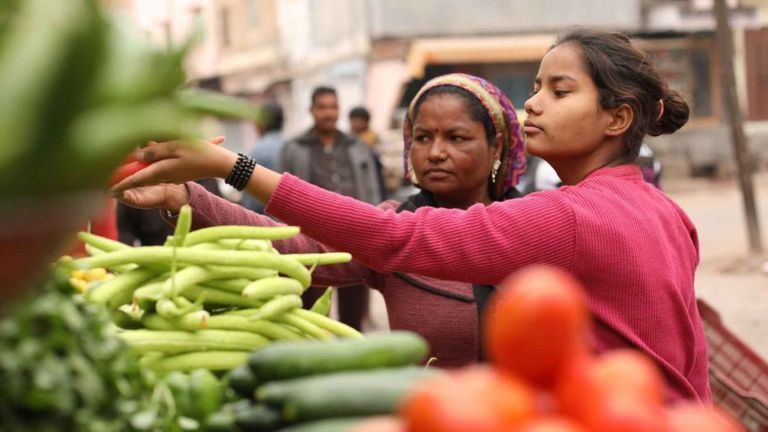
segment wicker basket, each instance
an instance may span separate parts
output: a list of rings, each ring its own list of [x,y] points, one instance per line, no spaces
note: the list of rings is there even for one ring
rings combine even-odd
[[[697,303],[702,320],[709,347],[710,381],[714,402],[720,407],[744,424],[747,430],[755,432],[768,432],[768,364],[722,324],[719,314],[700,298]]]

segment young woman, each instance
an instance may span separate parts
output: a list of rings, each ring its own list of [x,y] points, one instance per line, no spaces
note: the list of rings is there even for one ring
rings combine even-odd
[[[635,162],[643,137],[674,132],[686,123],[690,112],[683,98],[663,83],[650,60],[623,35],[587,29],[578,29],[562,34],[542,60],[532,97],[524,104],[528,115],[524,129],[528,151],[550,163],[566,186],[485,206],[476,204],[466,210],[423,207],[412,213],[387,211],[321,190],[288,175],[281,175],[257,166],[248,177],[247,191],[266,203],[268,212],[288,224],[300,226],[307,235],[335,249],[349,251],[358,260],[380,272],[406,271],[433,277],[496,285],[512,271],[534,263],[547,263],[570,271],[585,284],[595,327],[593,343],[597,352],[623,347],[638,349],[654,359],[665,375],[669,399],[711,399],[707,373],[707,348],[694,293],[694,273],[699,259],[697,231],[685,213],[661,191],[644,181]],[[127,203],[138,199],[141,191],[127,189],[160,182],[177,182],[199,177],[230,175],[238,156],[212,145],[196,153],[170,144],[148,147],[143,153],[144,160],[159,161],[118,185],[115,191]]]
[[[382,210],[414,211],[422,207],[440,207],[465,209],[476,203],[488,204],[519,196],[514,186],[525,168],[522,131],[513,106],[500,90],[486,81],[470,75],[452,74],[436,78],[426,83],[411,103],[404,126],[404,162],[407,167],[406,174],[421,190],[401,203],[388,201],[379,206]],[[478,316],[472,284],[397,272],[378,272],[354,260],[351,264],[318,267],[313,274],[313,284],[320,286],[331,285],[341,287],[363,283],[381,291],[386,302],[390,328],[415,331],[427,338],[431,348],[430,356],[437,358],[434,365],[448,368],[461,366],[477,361],[480,355]],[[193,229],[226,224],[277,225],[270,218],[254,213],[211,194],[193,182],[182,185],[166,185],[155,189],[166,196],[179,196],[178,200],[163,203],[161,207],[178,209],[181,202],[188,202],[193,209]],[[302,235],[274,244],[283,253],[327,251],[324,246],[306,236]],[[146,201],[132,201],[133,205],[148,206]]]

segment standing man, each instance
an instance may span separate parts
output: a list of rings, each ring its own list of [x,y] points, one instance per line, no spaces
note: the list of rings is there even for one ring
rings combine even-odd
[[[314,89],[312,94],[310,111],[315,123],[308,131],[285,143],[281,153],[280,162],[281,169],[325,189],[349,196],[374,204],[381,202],[383,196],[374,153],[369,146],[343,133],[336,128],[339,115],[339,109],[337,93],[334,88],[321,86]],[[347,287],[337,291],[340,321],[345,323],[359,330],[367,313],[369,297],[368,287],[363,285]],[[322,293],[322,289],[310,288],[303,296],[305,307],[311,306]]]
[[[352,109],[349,113],[350,133],[358,139],[368,145],[378,153],[379,152],[380,138],[374,131],[370,129],[370,114],[367,109],[361,106],[359,106]]]
[[[273,102],[268,102],[261,106],[262,119],[255,124],[259,135],[259,139],[250,151],[249,156],[253,158],[257,163],[267,168],[277,171],[281,171],[282,169],[279,164],[280,154],[284,144],[284,140],[282,132],[284,117],[282,108],[277,104]],[[264,213],[264,205],[249,194],[243,194],[242,204],[244,207],[262,214]]]
[[[377,133],[370,128],[370,113],[364,106],[358,106],[349,111],[348,117],[350,126],[350,135],[369,146],[373,151],[376,165],[377,175],[380,182],[379,187],[382,192],[382,200],[387,199],[389,195],[386,186],[384,165],[381,161],[381,141]]]

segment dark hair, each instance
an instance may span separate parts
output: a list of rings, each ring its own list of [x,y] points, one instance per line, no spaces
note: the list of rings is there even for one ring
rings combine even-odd
[[[264,129],[265,132],[282,129],[284,121],[284,116],[282,108],[276,103],[272,102],[264,103],[261,108],[263,115],[261,125]]]
[[[629,105],[633,112],[633,120],[625,136],[625,158],[629,163],[637,158],[645,134],[653,136],[672,133],[679,129],[689,120],[689,106],[680,93],[671,89],[663,82],[651,60],[647,55],[632,45],[628,36],[618,32],[608,32],[583,28],[574,28],[560,34],[550,50],[560,45],[572,43],[581,47],[582,55],[586,69],[598,89],[600,106],[604,109],[612,109],[624,104]],[[659,101],[663,101],[663,111],[659,119],[659,114],[662,107]]]
[[[420,96],[413,108],[412,117],[412,121],[415,122],[422,104],[431,96],[443,94],[447,94],[459,96],[465,100],[467,110],[471,119],[481,123],[484,128],[489,146],[493,144],[495,138],[496,132],[493,122],[487,110],[477,97],[468,91],[456,86],[446,85],[440,85],[429,89]]]
[[[367,123],[370,119],[370,114],[367,109],[361,106],[360,106],[353,108],[349,113],[349,118],[359,118],[365,120]]]
[[[312,106],[314,106],[318,97],[327,94],[331,94],[335,96],[337,95],[336,91],[334,88],[326,86],[318,86],[313,90],[311,98],[311,102]]]

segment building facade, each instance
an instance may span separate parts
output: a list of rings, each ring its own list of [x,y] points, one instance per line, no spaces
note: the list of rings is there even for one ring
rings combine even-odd
[[[560,29],[574,24],[621,30],[633,36],[637,44],[653,56],[666,79],[686,96],[692,107],[692,121],[674,136],[653,138],[648,141],[666,165],[668,175],[727,171],[732,165],[730,138],[724,116],[712,0],[542,0],[535,2],[520,0],[427,0],[165,0],[167,17],[147,26],[149,32],[173,41],[192,28],[203,28],[203,38],[189,64],[190,77],[195,84],[258,100],[274,99],[286,109],[286,134],[297,134],[310,125],[309,96],[316,85],[331,85],[338,89],[341,108],[340,128],[346,129],[346,112],[353,106],[363,104],[372,112],[372,126],[388,138],[386,163],[398,168],[402,144],[399,130],[406,105],[424,81],[447,72],[467,72],[483,76],[501,87],[519,109],[530,92],[539,62]],[[768,0],[729,0],[736,50],[734,59],[740,99],[748,122],[746,127],[753,151],[768,161]],[[228,124],[224,129],[233,147],[247,147],[257,139],[249,125]]]

